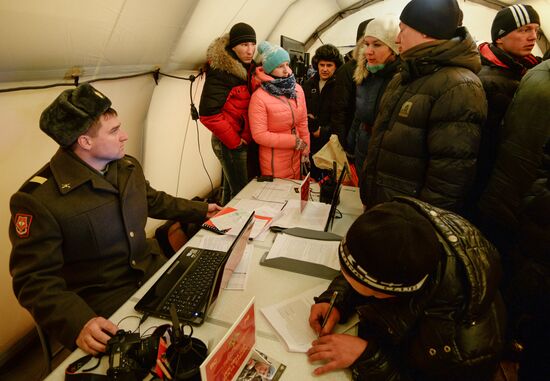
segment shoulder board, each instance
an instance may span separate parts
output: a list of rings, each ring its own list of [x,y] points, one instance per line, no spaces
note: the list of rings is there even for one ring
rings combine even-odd
[[[21,187],[19,191],[26,193],[31,193],[41,185],[45,183],[52,175],[51,169],[49,164],[48,164],[38,172],[31,178]]]

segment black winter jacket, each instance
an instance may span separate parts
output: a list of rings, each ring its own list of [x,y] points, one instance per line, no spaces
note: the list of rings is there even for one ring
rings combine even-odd
[[[319,89],[319,82],[320,78],[318,72],[303,84],[303,88],[306,100],[308,116],[308,127],[310,134],[311,149],[309,153],[314,154],[327,143],[331,134],[331,125],[332,105],[334,104],[335,96],[334,98],[336,81],[334,76],[328,79],[321,91]],[[321,127],[320,136],[316,138],[312,134]],[[313,114],[313,119],[309,116]]]
[[[353,75],[357,64],[357,53],[360,46],[359,43],[354,49],[352,55],[353,58],[340,67],[335,74],[336,81],[334,93],[334,104],[332,110],[331,123],[332,133],[337,135],[341,145],[346,151],[346,142],[349,130],[353,122],[355,110],[356,85],[353,79]]]
[[[365,180],[368,184],[362,188],[362,201],[368,207],[390,200],[394,196],[403,195],[415,197],[439,207],[462,213],[475,176],[481,126],[486,118],[487,106],[482,85],[476,74],[480,68],[480,59],[475,43],[465,28],[458,28],[457,36],[450,40],[441,40],[422,44],[407,51],[402,55],[401,71],[390,82],[383,96],[368,148]]]
[[[255,69],[254,61],[249,65],[245,65],[240,61],[232,50],[227,48],[229,41],[229,35],[227,34],[214,40],[209,47],[207,51],[206,80],[203,88],[199,108],[200,120],[228,149],[236,149],[241,143],[241,137],[249,144],[252,140],[248,119],[248,107],[253,90],[252,81],[252,75]]]
[[[486,185],[493,168],[500,137],[502,121],[521,79],[526,72],[540,62],[540,58],[530,55],[521,60],[515,59],[493,44],[484,43],[479,46],[482,68],[478,75],[483,85],[488,104],[487,120],[482,129],[477,172],[473,197],[476,203]]]
[[[398,197],[394,200],[409,204],[431,222],[442,245],[442,254],[439,266],[420,290],[410,295],[384,299],[368,298],[357,294],[341,274],[334,280],[327,291],[317,298],[316,302],[328,302],[334,290],[339,291],[335,306],[341,314],[341,322],[347,320],[351,313],[357,312],[360,319],[359,336],[368,341],[367,348],[351,367],[355,380],[384,381],[474,380],[478,381],[489,380],[494,372],[503,342],[505,314],[498,287],[500,275],[500,265],[497,251],[481,234],[476,228],[460,216],[411,198]]]
[[[550,138],[550,126],[548,114],[548,99],[550,99],[550,61],[546,60],[527,73],[522,80],[514,98],[507,111],[504,120],[501,142],[499,146],[495,165],[487,186],[479,202],[480,211],[484,218],[499,226],[505,234],[516,232],[519,226],[518,218],[523,200],[528,194],[535,181],[539,176],[537,170],[542,167],[544,148]]]

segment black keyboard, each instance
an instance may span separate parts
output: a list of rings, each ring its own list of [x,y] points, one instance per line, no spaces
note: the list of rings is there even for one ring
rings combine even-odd
[[[170,317],[170,308],[171,304],[175,305],[178,316],[184,319],[191,320],[203,318],[205,313],[204,308],[208,301],[209,295],[213,287],[217,272],[226,255],[224,252],[205,250],[203,249],[201,254],[195,261],[192,266],[179,281],[161,307],[161,312]]]

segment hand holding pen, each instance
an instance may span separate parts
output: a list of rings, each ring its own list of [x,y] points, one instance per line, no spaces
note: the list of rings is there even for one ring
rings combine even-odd
[[[339,321],[340,317],[338,310],[334,308],[338,293],[336,290],[332,295],[327,310],[327,303],[314,304],[312,307],[310,316],[309,321],[311,327],[321,336],[324,328],[326,328],[329,333],[335,324]]]

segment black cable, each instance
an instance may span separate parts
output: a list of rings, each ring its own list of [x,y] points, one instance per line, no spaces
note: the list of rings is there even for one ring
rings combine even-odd
[[[160,75],[177,79],[192,81],[197,78],[193,75],[186,77],[182,77],[168,74],[160,72],[160,69],[157,69],[149,71],[113,77],[107,77],[97,78],[87,81],[87,83],[92,83],[100,81],[109,81],[123,79],[133,78],[141,76],[152,75],[157,85]],[[73,76],[73,83],[62,82],[64,83],[55,83],[46,85],[17,87],[13,88],[0,89],[0,93],[8,92],[12,92],[26,90],[33,90],[46,89],[56,87],[67,87],[78,86],[80,80],[80,76]],[[201,68],[197,77],[203,74],[202,68]]]
[[[197,145],[203,168],[209,180],[211,188],[211,196],[214,192],[213,182],[205,164],[201,149],[200,138],[199,128],[198,124],[199,114],[194,104],[193,98],[193,94],[192,89],[194,81],[197,77],[193,76],[189,76],[192,77],[190,86],[191,114],[192,119],[195,121],[196,129],[197,141]],[[198,77],[202,76],[203,72],[200,69]]]
[[[213,183],[209,173],[204,162],[204,158],[203,158],[200,146],[200,141],[198,125],[197,119],[196,121],[195,119],[197,138],[197,140],[199,155],[200,156],[202,165],[208,177],[211,187],[211,195],[213,195],[214,191]]]

